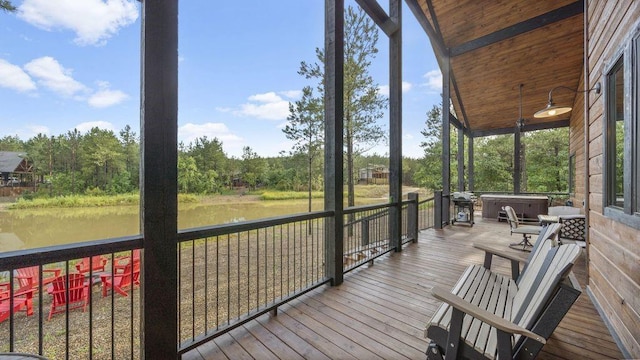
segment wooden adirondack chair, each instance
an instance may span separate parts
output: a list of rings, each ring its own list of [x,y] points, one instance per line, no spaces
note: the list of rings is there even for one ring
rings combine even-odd
[[[563,226],[561,223],[552,223],[542,227],[537,239],[533,246],[530,253],[526,256],[527,253],[510,251],[504,247],[495,244],[479,243],[474,243],[473,246],[485,252],[484,266],[487,270],[491,268],[492,260],[494,256],[501,257],[510,261],[511,263],[512,279],[517,281],[520,276],[520,265],[524,263],[522,271],[524,272],[532,259],[536,257],[542,243],[545,239],[551,239],[554,246],[559,245],[559,235]]]
[[[445,302],[435,313],[426,330],[426,335],[431,341],[427,353],[427,359],[455,359],[459,358],[496,359],[535,358],[552,333],[581,292],[578,284],[565,280],[573,278],[569,276],[573,264],[580,254],[580,248],[574,244],[553,246],[553,240],[545,239],[517,282],[503,275],[494,273],[482,266],[476,265],[469,266],[451,291],[435,287],[432,291],[434,297]]]
[[[140,264],[141,253],[141,249],[133,249],[131,255],[116,257],[113,262],[114,272],[117,274],[122,273],[127,265],[132,262]]]
[[[31,278],[28,278],[26,285],[18,288],[11,293],[11,285],[9,282],[0,284],[0,323],[11,317],[11,313],[15,313],[19,311],[24,310],[27,316],[33,315],[33,308],[32,301],[34,289],[33,287]],[[13,308],[11,302],[11,297],[13,297]]]
[[[70,310],[78,308],[82,308],[83,312],[85,311],[88,304],[90,287],[90,282],[86,281],[84,275],[75,273],[73,273],[66,276],[57,276],[52,283],[52,287],[47,291],[53,296],[50,312],[48,318],[49,321],[55,313],[65,312],[67,308]]]
[[[88,257],[84,258],[79,262],[75,264],[77,271],[82,274],[87,273],[91,271],[96,272],[105,271],[105,267],[108,261],[107,257],[101,256],[94,256],[92,257]]]
[[[29,267],[16,269],[17,276],[15,277],[19,280],[21,288],[27,286],[25,285],[30,284],[34,289],[38,289],[40,285],[44,286],[49,284],[53,282],[61,273],[61,269],[42,269],[42,284],[39,283],[39,266],[33,266]],[[27,280],[31,277],[31,281]]]
[[[102,284],[102,293],[103,297],[106,297],[108,293],[108,289],[111,288],[115,291],[124,296],[128,296],[126,289],[128,289],[135,285],[139,285],[140,283],[139,279],[140,273],[140,261],[133,261],[133,263],[129,263],[125,265],[121,272],[115,273],[113,275],[109,274],[101,274],[100,276]]]

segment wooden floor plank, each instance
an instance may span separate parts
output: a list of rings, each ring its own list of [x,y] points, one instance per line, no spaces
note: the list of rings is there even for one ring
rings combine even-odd
[[[251,354],[255,358],[255,354],[259,354],[259,359],[272,360],[277,360],[278,358],[274,353],[257,339],[253,335],[250,331],[243,327],[238,327],[229,333],[247,353]]]
[[[268,330],[258,321],[255,321],[244,326],[244,329],[249,332],[266,347],[275,354],[278,359],[289,359],[293,360],[304,359],[304,357],[298,353],[275,335]]]
[[[335,287],[321,287],[281,307],[278,316],[265,315],[197,349],[199,353],[190,353],[183,358],[191,360],[227,358],[266,358],[265,354],[272,358],[289,359],[348,359],[365,358],[402,359],[423,359],[429,340],[422,337],[425,325],[441,303],[429,294],[434,286],[451,288],[468,265],[483,263],[485,254],[473,247],[473,243],[495,243],[505,247],[521,239],[509,236],[508,225],[491,220],[483,220],[479,216],[475,226],[451,226],[441,230],[421,231],[418,243],[406,245],[401,253],[391,253],[375,260],[372,265],[365,265],[346,274],[344,283]],[[574,272],[583,288],[583,293],[560,324],[538,356],[539,359],[593,359],[622,358],[622,355],[584,289],[586,273],[584,259],[576,264]],[[494,259],[491,270],[510,275],[510,263],[502,259]]]

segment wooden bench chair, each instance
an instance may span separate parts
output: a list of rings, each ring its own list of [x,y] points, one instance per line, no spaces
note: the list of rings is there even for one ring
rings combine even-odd
[[[427,359],[456,359],[460,358],[495,359],[535,358],[563,317],[581,293],[579,285],[568,280],[572,266],[580,254],[580,248],[573,244],[554,246],[553,239],[544,239],[533,254],[526,268],[517,280],[495,273],[481,265],[473,265],[468,267],[451,291],[436,287],[431,291],[434,297],[445,302],[436,312],[427,326],[426,335],[431,341],[427,353]]]

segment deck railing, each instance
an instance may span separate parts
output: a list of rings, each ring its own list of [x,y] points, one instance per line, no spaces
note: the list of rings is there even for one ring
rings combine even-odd
[[[36,353],[55,359],[96,358],[140,358],[140,293],[134,267],[128,267],[133,283],[119,292],[109,287],[103,298],[103,283],[115,282],[124,271],[123,262],[134,262],[138,253],[133,251],[142,247],[142,237],[136,236],[0,254],[0,271],[11,290],[0,295],[0,319],[4,310],[8,318],[0,323],[0,351]],[[178,287],[179,353],[184,353],[265,313],[276,310],[281,305],[330,281],[328,274],[324,231],[334,213],[330,210],[266,219],[183,230],[178,233]],[[348,272],[393,250],[389,237],[391,203],[344,209],[344,232],[343,271]],[[23,299],[18,277],[8,275],[17,273],[17,269],[36,266],[39,283],[46,282],[47,270],[60,269],[59,275],[77,273],[76,264],[86,257],[100,257],[106,260],[105,269],[90,270],[84,274],[88,290],[86,311],[72,308],[72,304],[59,307],[62,311],[47,321],[53,297],[52,284],[45,284],[32,291],[33,315],[26,316],[25,308],[13,307]],[[414,196],[402,202],[401,243],[417,240],[417,230],[433,227],[433,198],[420,201]]]
[[[418,229],[423,230],[434,227],[434,208],[435,210],[434,201],[434,196],[426,199],[418,201]]]
[[[6,285],[1,296],[0,314],[7,317],[0,325],[0,352],[18,352],[44,354],[54,359],[99,358],[139,358],[139,292],[134,284],[132,288],[125,288],[128,296],[124,297],[107,288],[106,296],[102,296],[103,282],[113,282],[117,266],[112,266],[113,261],[130,256],[132,250],[141,246],[142,240],[139,236],[28,250],[0,254],[0,270],[3,275],[0,281]],[[72,300],[76,297],[70,289],[68,274],[78,273],[76,266],[86,257],[102,257],[108,265],[102,270],[87,269],[84,273],[84,289],[79,290],[77,296],[81,300],[75,303],[53,301],[58,288],[51,280],[57,275],[65,276],[63,284],[64,291],[58,293],[58,300],[65,299]]]
[[[209,340],[267,312],[329,281],[325,267],[324,225],[327,218],[334,214],[328,211],[286,216],[263,220],[185,230],[179,233],[179,324],[180,354],[188,351]]]

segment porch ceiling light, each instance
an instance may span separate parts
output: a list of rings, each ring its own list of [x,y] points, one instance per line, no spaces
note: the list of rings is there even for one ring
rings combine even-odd
[[[578,90],[574,89],[564,86],[557,86],[550,90],[549,95],[547,106],[543,109],[536,112],[534,115],[535,118],[545,118],[559,115],[564,114],[572,110],[572,106],[561,106],[557,105],[553,102],[552,95],[553,91],[557,89],[566,89],[577,93],[580,92],[587,92],[595,90],[596,94],[599,94],[601,90],[601,85],[599,81],[593,88],[585,90]]]

